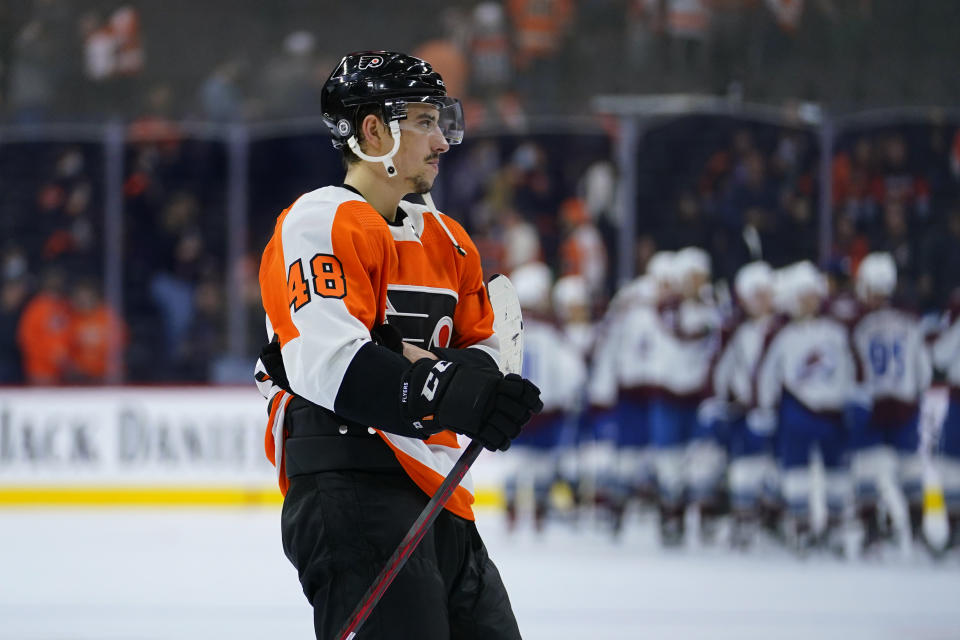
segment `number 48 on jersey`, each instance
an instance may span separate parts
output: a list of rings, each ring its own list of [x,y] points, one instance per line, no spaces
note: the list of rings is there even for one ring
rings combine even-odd
[[[336,298],[341,299],[346,296],[346,282],[341,262],[337,257],[331,254],[324,254],[318,253],[311,259],[309,267],[311,272],[311,277],[309,283],[305,276],[302,260],[298,259],[289,266],[288,271],[287,283],[289,304],[296,312],[311,301],[313,295],[328,298]]]

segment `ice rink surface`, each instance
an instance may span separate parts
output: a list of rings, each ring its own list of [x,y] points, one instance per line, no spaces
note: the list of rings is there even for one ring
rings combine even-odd
[[[527,532],[508,537],[498,513],[481,511],[477,521],[507,585],[526,640],[659,639],[803,640],[814,639],[960,639],[960,562],[955,557],[936,565],[923,555],[846,562],[832,557],[816,556],[801,560],[773,548],[742,554],[714,548],[688,548],[666,552],[657,547],[649,523],[631,522],[625,537],[616,544],[594,527],[554,527],[538,538]],[[0,510],[0,637],[4,640],[115,640],[312,639],[312,614],[300,591],[295,572],[283,556],[279,540],[279,512],[274,508],[241,510]]]

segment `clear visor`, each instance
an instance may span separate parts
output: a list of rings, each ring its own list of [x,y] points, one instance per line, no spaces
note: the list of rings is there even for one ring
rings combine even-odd
[[[401,129],[426,133],[432,133],[434,128],[438,129],[443,136],[450,145],[460,144],[463,140],[465,129],[462,105],[458,99],[450,97],[431,97],[418,100],[406,99],[409,105],[416,104],[427,104],[437,109],[436,120],[428,123],[425,119],[418,119],[414,113],[409,110],[406,118],[399,123]]]

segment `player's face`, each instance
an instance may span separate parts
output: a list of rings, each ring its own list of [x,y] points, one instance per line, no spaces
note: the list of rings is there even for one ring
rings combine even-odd
[[[439,111],[436,107],[425,104],[409,104],[407,118],[400,123],[401,131],[401,144],[394,161],[401,179],[405,180],[411,192],[421,194],[430,191],[439,171],[439,156],[450,148],[438,124]]]
[[[695,298],[699,296],[700,292],[709,279],[708,275],[699,271],[694,271],[687,276],[684,281],[684,295],[689,298]]]
[[[809,291],[800,294],[797,301],[797,315],[800,317],[811,317],[816,316],[820,308],[822,301],[820,295],[815,292]]]
[[[748,312],[753,316],[763,316],[772,313],[773,309],[773,293],[771,289],[757,289],[750,298],[746,302]]]

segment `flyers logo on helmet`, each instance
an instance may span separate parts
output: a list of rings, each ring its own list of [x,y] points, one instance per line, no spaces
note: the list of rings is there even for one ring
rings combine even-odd
[[[375,68],[381,66],[384,61],[382,56],[376,55],[365,55],[360,57],[358,64],[358,69],[363,70],[369,68]]]

